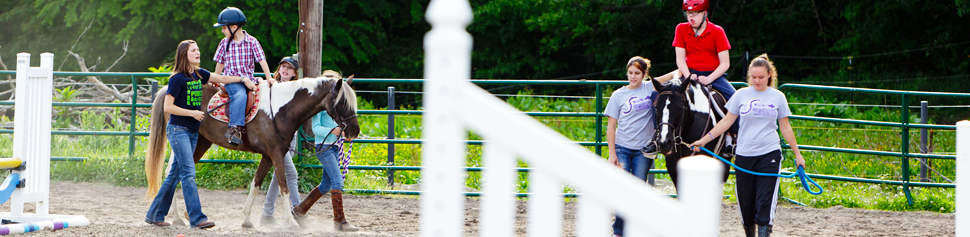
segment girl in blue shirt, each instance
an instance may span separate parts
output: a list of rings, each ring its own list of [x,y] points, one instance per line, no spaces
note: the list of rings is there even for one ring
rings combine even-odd
[[[324,150],[316,155],[323,167],[321,181],[320,185],[316,187],[308,194],[307,198],[293,209],[293,213],[298,217],[299,222],[314,203],[325,194],[330,193],[334,212],[334,229],[340,231],[357,231],[359,229],[347,221],[343,211],[343,202],[342,197],[344,180],[340,172],[337,158],[338,146],[334,144],[343,133],[342,129],[338,125],[328,114],[327,111],[322,111],[311,118],[312,128],[315,138],[317,151]],[[323,77],[339,79],[341,78],[339,74],[330,70],[323,72]]]

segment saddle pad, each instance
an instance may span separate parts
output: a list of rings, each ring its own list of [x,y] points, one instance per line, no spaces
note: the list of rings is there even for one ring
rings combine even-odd
[[[246,94],[251,97],[255,97],[255,101],[249,109],[246,114],[247,114],[245,121],[247,123],[253,119],[257,113],[257,109],[259,104],[259,93],[261,87],[257,86],[255,91]],[[228,106],[228,103],[211,112],[210,115],[213,118],[220,121],[228,123],[229,119],[227,114],[225,111]],[[214,108],[228,101],[228,97],[224,97],[221,95],[225,93],[216,93],[210,100],[207,107],[206,111],[212,110]]]

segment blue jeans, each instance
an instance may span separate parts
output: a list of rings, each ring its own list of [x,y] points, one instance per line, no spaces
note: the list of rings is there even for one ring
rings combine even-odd
[[[300,203],[300,196],[298,188],[298,174],[292,159],[293,153],[292,151],[288,151],[285,155],[284,160],[284,172],[286,176],[287,186],[289,190],[289,198],[292,206],[294,206]],[[275,175],[273,175],[268,188],[263,210],[263,216],[272,216],[275,211],[275,204],[280,191],[279,185]],[[290,147],[295,149],[297,140],[295,136],[290,145]]]
[[[638,178],[645,181],[647,177],[648,169],[653,166],[654,159],[648,159],[638,150],[631,149],[617,145],[615,146],[617,158],[623,167],[624,170],[632,174]],[[619,215],[615,215],[615,221],[613,224],[614,235],[623,235],[624,221]]]
[[[242,83],[232,83],[224,85],[226,90],[229,95],[229,103],[227,106],[227,114],[229,117],[229,126],[243,126],[245,122],[246,107],[247,99],[247,87]]]
[[[158,193],[153,200],[146,215],[146,221],[151,222],[162,222],[170,209],[175,192],[177,184],[181,183],[183,192],[184,199],[192,228],[202,222],[208,220],[207,216],[201,212],[201,207],[200,200],[195,180],[196,174],[193,155],[198,139],[198,131],[192,131],[182,126],[170,124],[167,127],[167,137],[169,140],[174,157],[172,161],[172,168],[170,172],[163,182]]]
[[[326,150],[317,154],[317,158],[323,167],[322,172],[321,182],[318,188],[320,192],[326,193],[330,190],[339,190],[343,191],[343,185],[344,181],[341,172],[340,174],[339,164],[337,160],[337,146],[325,147],[331,145],[328,143],[317,144],[317,150],[326,149]]]
[[[718,78],[713,81],[710,85],[724,96],[726,101],[730,99],[737,90],[728,82],[726,78],[727,74],[725,73]],[[736,119],[734,124],[730,127],[729,132],[737,134],[739,129],[739,123],[740,119]],[[690,72],[699,76],[707,76],[714,72],[712,71],[697,71],[691,69]],[[727,113],[727,111],[724,112]]]

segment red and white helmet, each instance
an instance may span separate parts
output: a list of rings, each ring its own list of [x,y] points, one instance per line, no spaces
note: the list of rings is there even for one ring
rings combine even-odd
[[[683,5],[682,7],[683,11],[705,11],[709,9],[709,1],[707,0],[684,0]]]

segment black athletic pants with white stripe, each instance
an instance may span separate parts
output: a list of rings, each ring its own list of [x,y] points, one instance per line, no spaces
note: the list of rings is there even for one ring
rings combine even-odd
[[[756,224],[762,226],[767,225],[771,225],[774,218],[778,191],[780,181],[778,177],[757,176],[743,172],[737,170],[736,175],[736,194],[742,218],[742,224],[747,227]],[[747,170],[763,173],[771,173],[778,174],[780,171],[782,157],[779,149],[763,155],[751,157],[742,156],[738,155],[735,160],[736,165]]]

